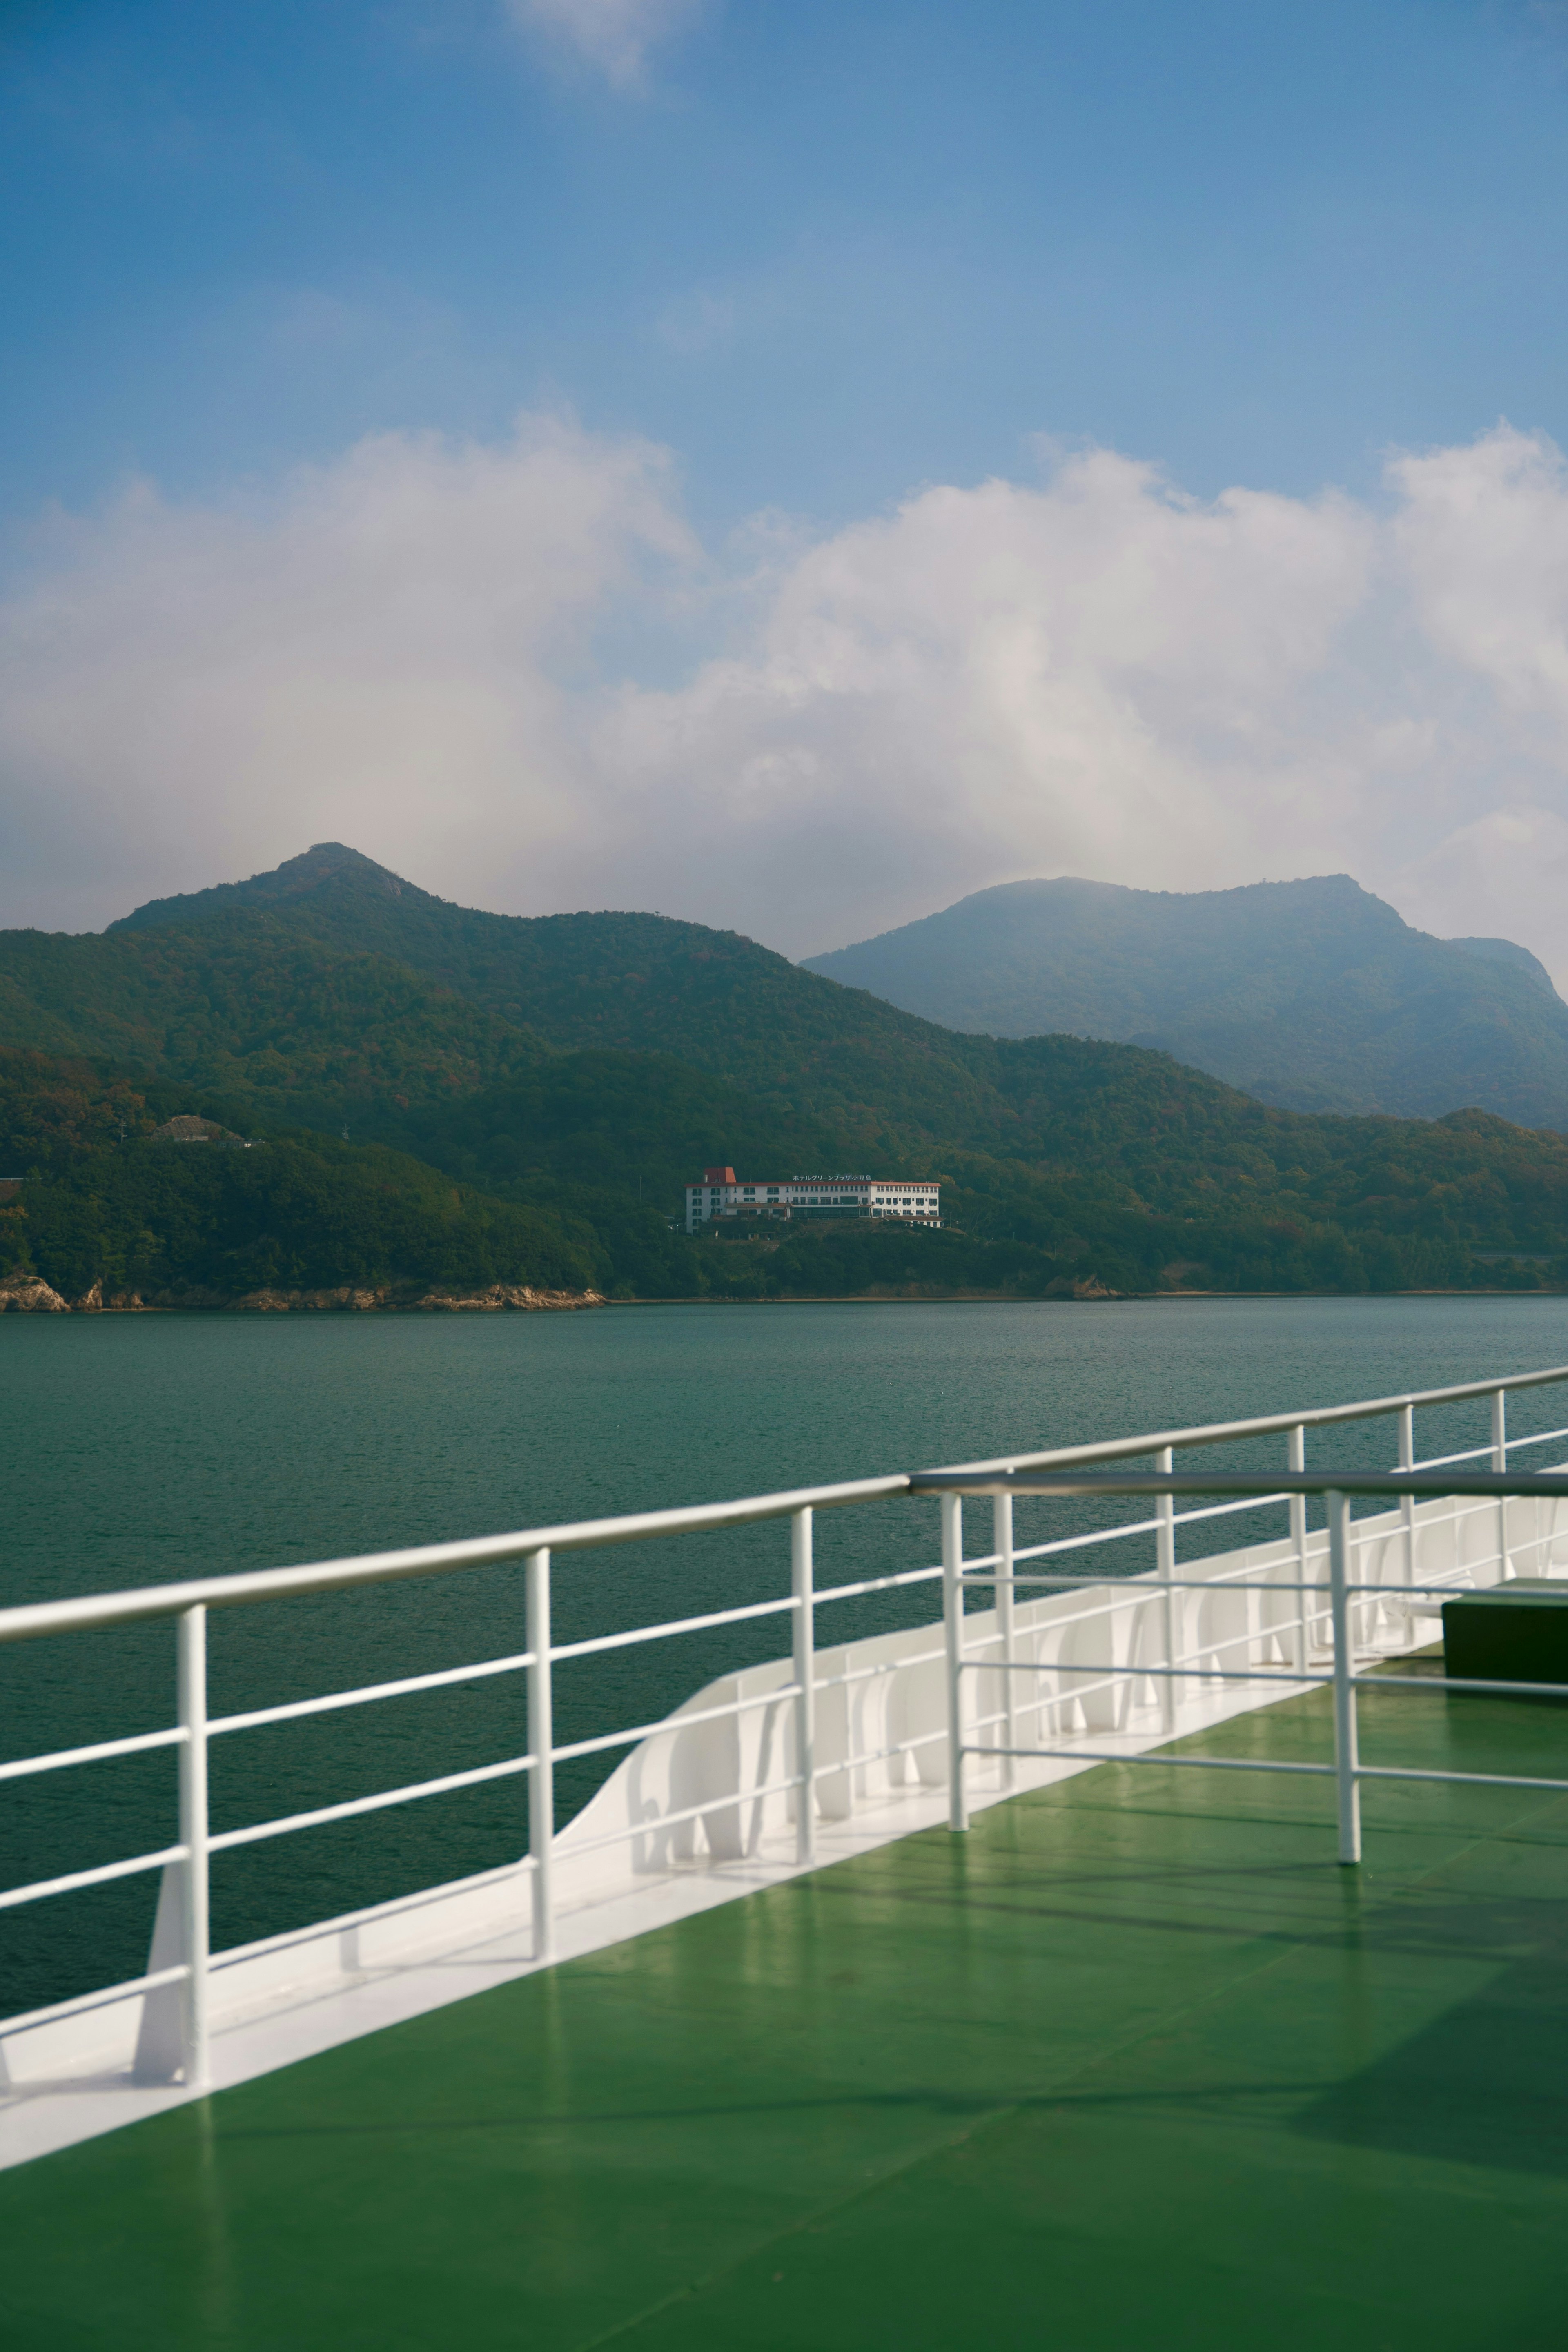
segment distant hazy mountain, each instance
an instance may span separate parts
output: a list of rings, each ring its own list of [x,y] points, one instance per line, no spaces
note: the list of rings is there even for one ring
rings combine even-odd
[[[808,960],[807,968],[953,1029],[1015,1038],[1057,1031],[1159,1048],[1271,1104],[1300,1110],[1435,1116],[1474,1106],[1524,1125],[1568,1129],[1568,1010],[1540,961],[1510,940],[1485,939],[1441,940],[1416,930],[1345,875],[1193,894],[1151,892],[1074,878],[1024,881],[979,892],[937,914],[867,941]]]

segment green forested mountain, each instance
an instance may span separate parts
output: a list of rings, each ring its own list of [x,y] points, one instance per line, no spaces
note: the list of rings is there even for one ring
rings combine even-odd
[[[289,937],[343,957],[369,952],[395,961],[554,1046],[660,1051],[743,1086],[750,1094],[806,1117],[830,1113],[876,1136],[886,1124],[1005,1140],[1008,1115],[994,1097],[996,1057],[988,1040],[961,1038],[863,993],[830,986],[742,936],[645,913],[589,913],[524,919],[462,908],[430,896],[341,845],[321,845],[269,876],[143,907],[104,935],[105,951],[129,957],[164,951],[184,963],[189,951],[169,946],[175,935],[212,943],[207,951],[245,959],[281,924]]]
[[[163,1120],[205,1106],[186,1089],[138,1082],[107,1064],[0,1050],[0,1175],[23,1179],[18,1194],[0,1204],[0,1276],[26,1266],[68,1298],[101,1283],[105,1294],[208,1291],[226,1297],[258,1290],[355,1285],[590,1286],[605,1265],[591,1227],[540,1206],[494,1200],[404,1154],[310,1132],[251,1134],[232,1143],[181,1144],[153,1139]]]
[[[1138,890],[1072,878],[1015,883],[980,892],[930,918],[809,961],[808,968],[956,1030],[1020,1037],[1055,1031],[1153,1046],[1282,1108],[1434,1117],[1459,1108],[1481,1108],[1521,1124],[1568,1129],[1568,1011],[1538,960],[1508,940],[1434,939],[1406,925],[1393,908],[1342,876],[1189,894]]]
[[[0,934],[0,1044],[98,1058],[99,1082],[141,1089],[150,1108],[207,1110],[279,1152],[310,1157],[313,1182],[378,1183],[427,1207],[464,1201],[465,1234],[504,1208],[537,1222],[504,1230],[513,1280],[585,1282],[626,1296],[824,1295],[847,1290],[958,1289],[1034,1295],[1079,1288],[1350,1288],[1553,1282],[1568,1272],[1568,1139],[1467,1110],[1436,1121],[1301,1115],[1278,1110],[1152,1050],[1058,1034],[1014,1039],[957,1034],[797,968],[740,937],[641,914],[507,919],[447,906],[349,851],[327,846],[254,881],[145,908],[100,939]],[[715,1159],[764,1172],[866,1165],[941,1176],[952,1231],[771,1231],[745,1243],[670,1231],[685,1181]],[[239,1206],[265,1156],[250,1153],[251,1172],[205,1175],[211,1237],[177,1248],[239,1258],[283,1216]],[[76,1168],[68,1190],[108,1202],[102,1230],[161,1232],[178,1206],[174,1193],[138,1193],[130,1154],[121,1170]],[[308,1192],[301,1171],[290,1260],[302,1268]],[[427,1280],[434,1239],[405,1272]]]
[[[25,1179],[18,1198],[0,1207],[0,1273],[29,1265],[69,1297],[91,1287],[168,1297],[340,1285],[589,1286],[624,1297],[784,1297],[904,1290],[1039,1296],[1080,1289],[1400,1287],[1556,1279],[1568,1215],[1568,1144],[1476,1117],[1428,1128],[1396,1122],[1289,1122],[1316,1162],[1279,1171],[1254,1154],[1251,1189],[1238,1155],[1138,1174],[1131,1095],[1078,1129],[1098,1165],[1043,1165],[956,1152],[940,1162],[952,1228],[938,1234],[858,1226],[769,1234],[761,1243],[690,1239],[671,1228],[668,1203],[715,1126],[760,1166],[831,1159],[831,1130],[778,1118],[727,1086],[660,1057],[586,1054],[549,1058],[540,1077],[476,1093],[448,1108],[409,1116],[405,1151],[246,1120],[250,1150],[154,1143],[153,1128],[178,1109],[237,1117],[233,1102],[132,1076],[109,1065],[0,1051],[0,1171]],[[1476,1258],[1476,1247],[1550,1255],[1548,1266]]]
[[[246,916],[236,922],[132,936],[0,932],[0,1044],[60,1054],[104,1056],[310,1123],[341,1123],[360,1109],[448,1099],[531,1066],[540,1055],[540,1043],[429,977],[377,955],[326,948],[284,923]]]

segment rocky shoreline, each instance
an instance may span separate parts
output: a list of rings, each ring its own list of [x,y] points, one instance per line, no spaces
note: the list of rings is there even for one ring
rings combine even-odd
[[[68,1299],[37,1275],[16,1272],[0,1279],[0,1312],[59,1314],[137,1313],[199,1309],[250,1313],[402,1311],[460,1312],[567,1311],[605,1305],[602,1294],[500,1284],[467,1290],[404,1284],[370,1287],[347,1285],[313,1290],[263,1288],[238,1295],[192,1286],[144,1293],[125,1291],[106,1294],[101,1279],[77,1299]]]

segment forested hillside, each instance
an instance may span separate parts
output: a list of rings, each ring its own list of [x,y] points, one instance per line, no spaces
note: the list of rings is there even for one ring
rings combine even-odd
[[[342,1286],[470,1288],[497,1283],[586,1289],[604,1268],[591,1229],[537,1207],[488,1198],[403,1154],[308,1133],[237,1137],[232,1142],[181,1143],[153,1139],[163,1120],[203,1107],[185,1091],[137,1084],[110,1066],[0,1051],[0,1175],[23,1181],[16,1196],[0,1204],[0,1276],[25,1267],[70,1300],[100,1285],[103,1296],[177,1300],[194,1292],[210,1294],[210,1303],[258,1291]]]
[[[133,937],[0,932],[0,1045],[106,1057],[310,1123],[340,1125],[361,1108],[447,1100],[536,1062],[540,1043],[431,979],[379,955],[329,950],[281,923],[248,917],[237,924]]]
[[[960,1037],[867,995],[826,983],[741,935],[643,913],[588,913],[525,919],[449,906],[339,845],[321,845],[268,877],[142,908],[97,943],[128,971],[160,949],[181,963],[200,960],[202,949],[173,949],[173,935],[211,942],[211,951],[243,961],[279,932],[339,956],[384,956],[559,1048],[598,1047],[665,1052],[795,1114],[831,1115],[873,1141],[890,1128],[1008,1146],[1013,1122],[994,1091],[996,1058],[989,1040]]]
[[[146,909],[100,939],[0,934],[0,1043],[75,1055],[75,1074],[45,1080],[83,1098],[70,1150],[13,1110],[0,1149],[37,1166],[26,1193],[26,1228],[38,1248],[134,1265],[204,1265],[192,1280],[328,1282],[395,1262],[410,1278],[487,1278],[591,1283],[625,1297],[795,1296],[918,1290],[1033,1296],[1166,1288],[1352,1289],[1554,1283],[1568,1276],[1568,1139],[1468,1111],[1431,1122],[1281,1112],[1151,1050],[1064,1036],[963,1037],[807,973],[742,938],[650,916],[495,917],[447,907],[348,851],[329,848],[255,881]],[[692,1239],[673,1229],[685,1181],[715,1159],[766,1173],[856,1165],[942,1178],[947,1232],[835,1229]],[[175,1178],[169,1155],[137,1149],[154,1115],[196,1108],[242,1130],[258,1148]],[[141,1094],[146,1114],[124,1147],[104,1124],[115,1088]],[[427,1224],[393,1229],[393,1200]]]

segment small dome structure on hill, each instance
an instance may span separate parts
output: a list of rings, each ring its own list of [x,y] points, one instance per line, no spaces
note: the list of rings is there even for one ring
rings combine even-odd
[[[219,1142],[230,1145],[242,1145],[243,1139],[212,1120],[195,1114],[183,1114],[170,1118],[153,1130],[148,1139],[153,1142],[191,1143],[195,1142]]]
[[[178,1115],[167,1120],[153,1130],[149,1140],[163,1142],[203,1142],[218,1139],[225,1132],[219,1124],[195,1115]]]

